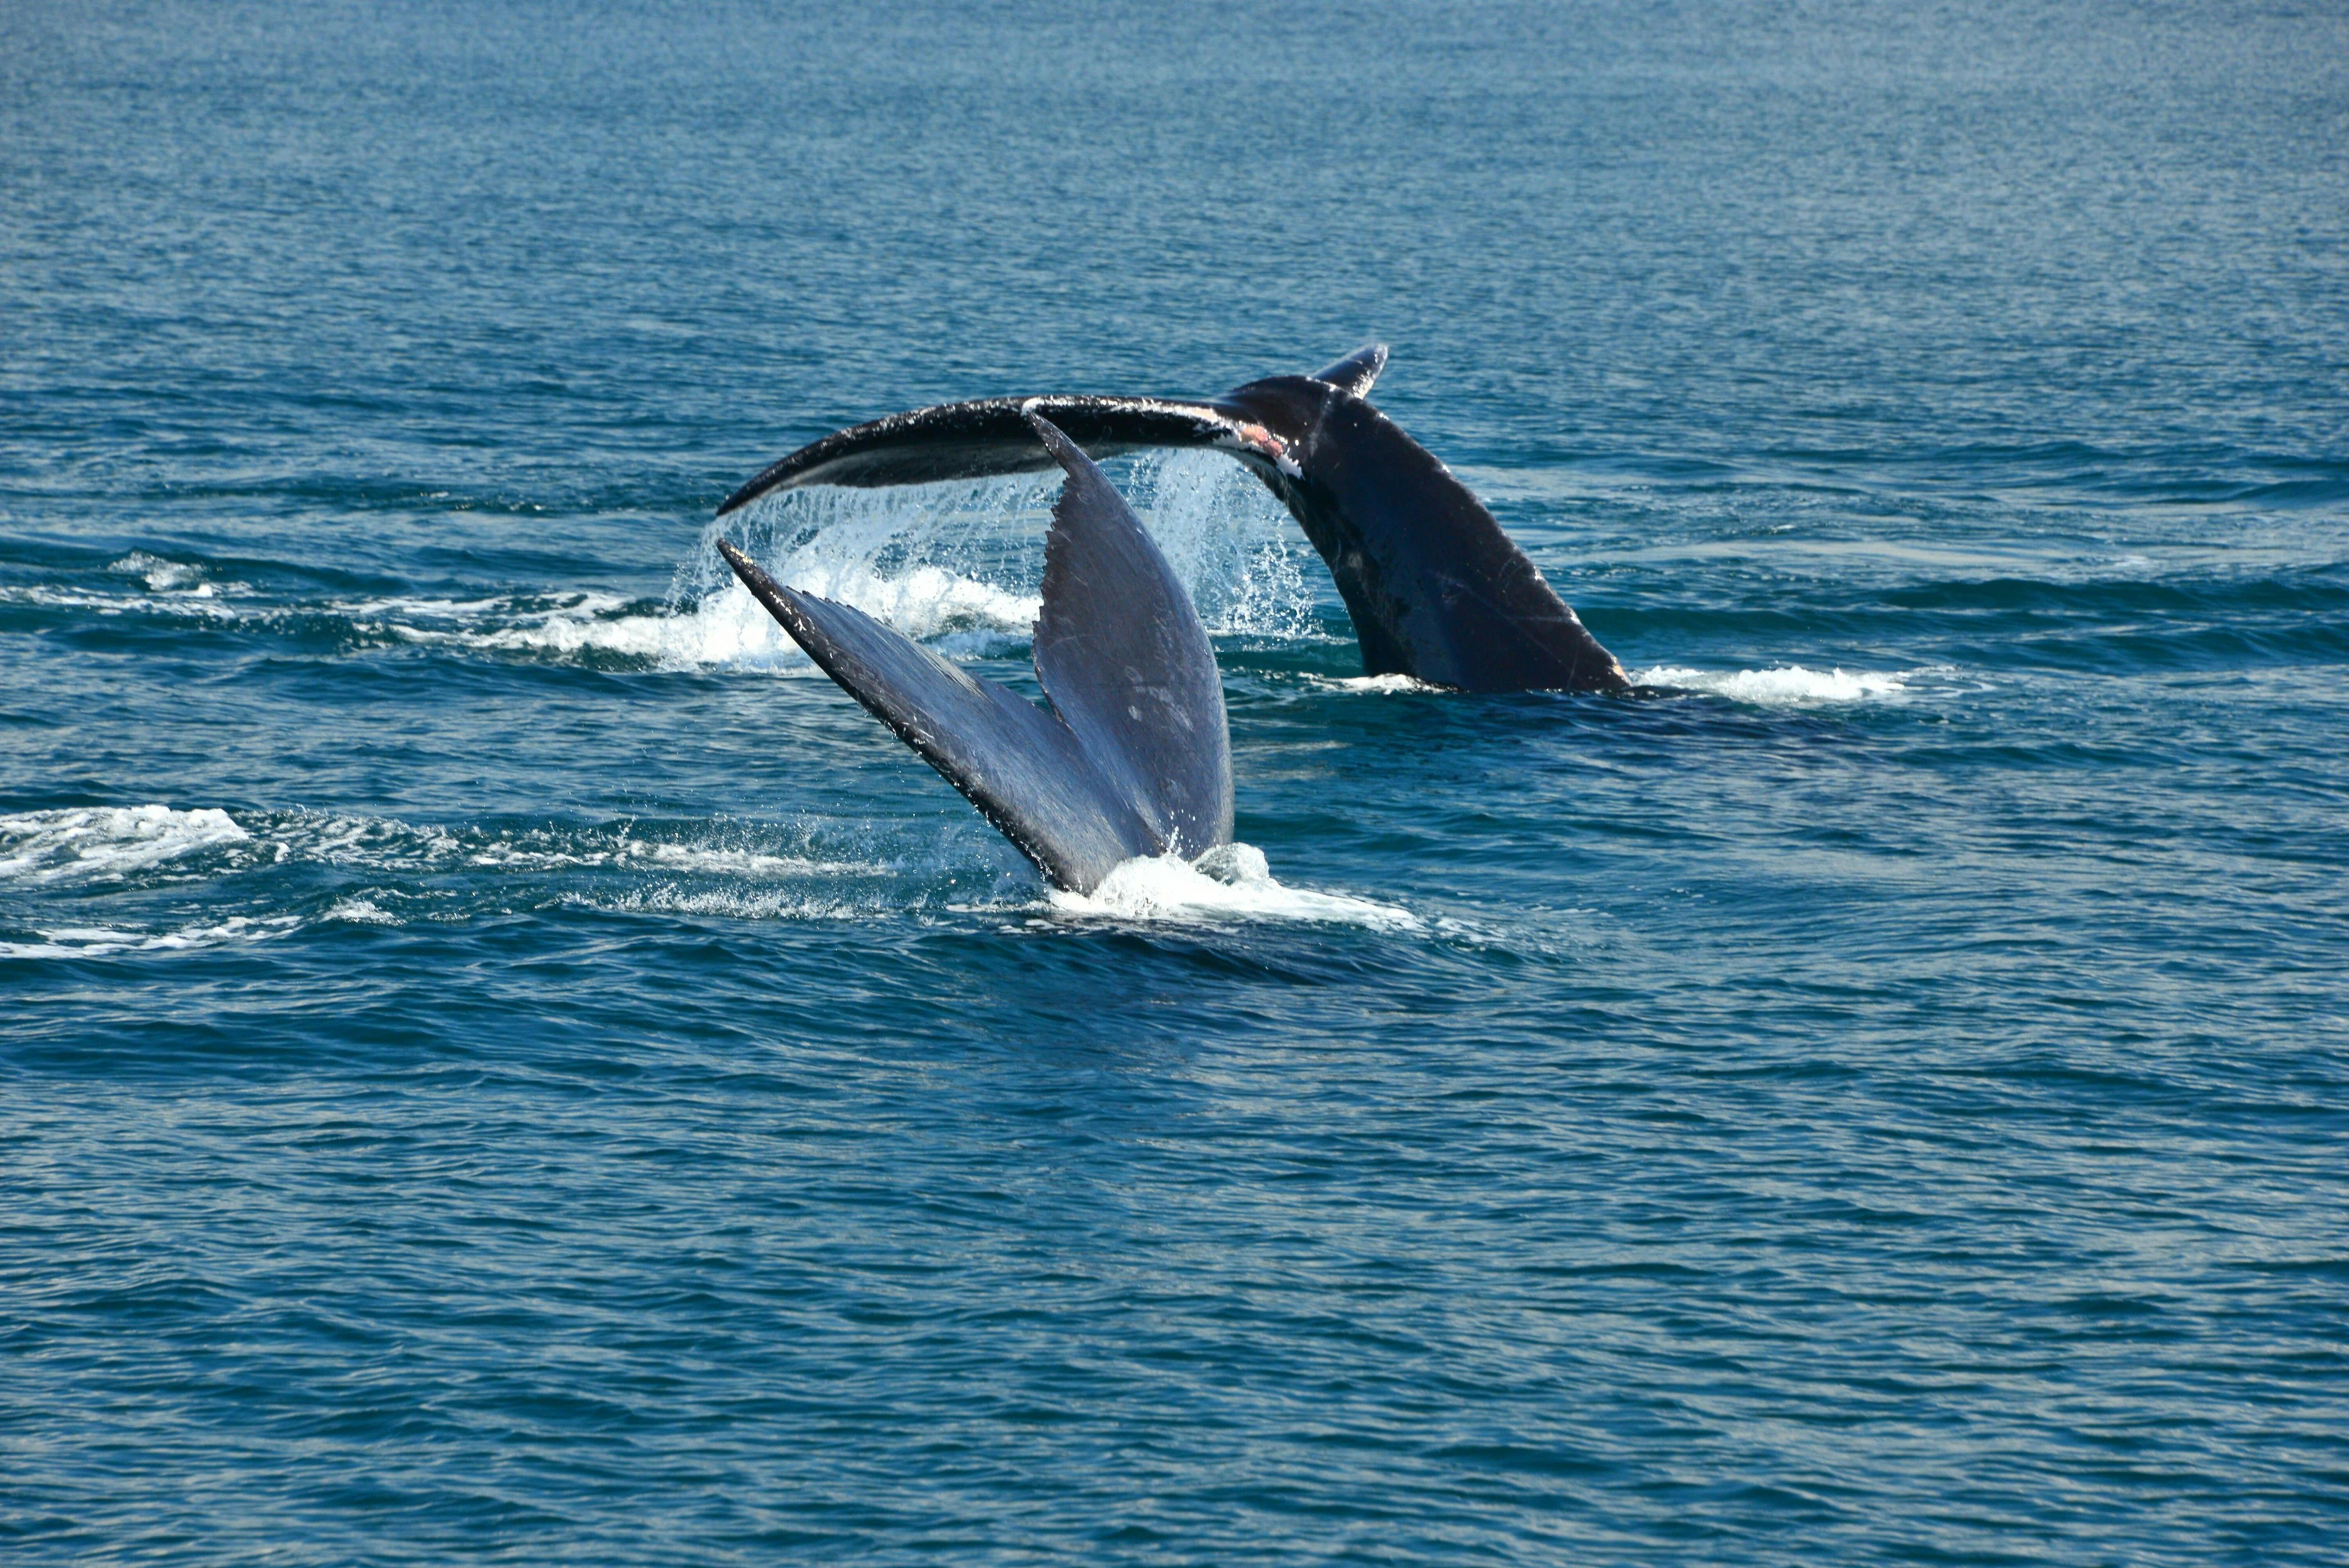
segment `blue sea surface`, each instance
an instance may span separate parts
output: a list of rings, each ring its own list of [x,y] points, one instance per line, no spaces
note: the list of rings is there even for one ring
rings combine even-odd
[[[2336,4],[1185,5],[13,3],[0,9],[0,1561],[43,1563],[2342,1563],[2349,1543],[2349,17]],[[1113,464],[1216,635],[1251,875],[1139,863],[1090,899],[1056,893],[940,779],[802,658],[719,564],[719,538],[1024,691],[1050,484],[1044,477],[715,504],[769,460],[837,427],[937,400],[1020,392],[1213,392],[1392,343],[1378,403],[1469,482],[1654,698],[1469,696],[1369,678],[1325,568],[1268,493],[1211,452]]]

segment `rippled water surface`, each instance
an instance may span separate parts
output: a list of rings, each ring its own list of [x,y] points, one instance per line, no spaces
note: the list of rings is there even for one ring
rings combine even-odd
[[[0,1558],[63,1561],[2341,1562],[2349,1535],[2349,28],[2333,5],[1277,9],[52,5],[0,15]],[[1656,698],[1467,697],[1366,677],[1325,570],[1270,498],[1211,453],[1114,465],[1214,630],[1231,713],[1244,855],[1217,873],[1138,862],[1089,899],[1055,894],[944,784],[797,655],[719,566],[719,537],[1026,691],[1047,483],[798,493],[715,526],[715,503],[767,460],[839,425],[937,399],[1017,392],[1215,390],[1392,342],[1379,402],[1473,485]]]

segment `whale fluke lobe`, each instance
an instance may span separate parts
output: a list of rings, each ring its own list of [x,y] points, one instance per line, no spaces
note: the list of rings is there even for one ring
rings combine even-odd
[[[1367,674],[1403,674],[1431,684],[1479,692],[1529,690],[1628,692],[1630,678],[1472,492],[1442,463],[1367,401],[1321,379],[1292,377],[1253,382],[1219,398],[1220,405],[1272,428],[1305,431],[1290,447],[1292,465],[1258,469],[1328,564],[1357,631]]]
[[[1226,451],[1257,477],[1288,509],[1330,569],[1359,637],[1366,669],[1469,691],[1558,690],[1627,693],[1633,688],[1623,670],[1471,491],[1446,467],[1364,398],[1389,357],[1384,345],[1369,345],[1314,375],[1265,377],[1206,401],[1102,397],[993,398],[916,410],[833,433],[779,460],[728,498],[720,515],[773,491],[815,483],[870,487],[1040,470],[1057,459],[1038,428],[1053,428],[1096,458],[1149,448],[1209,448]]]
[[[1028,434],[1069,472],[1047,543],[1047,568],[1036,634],[1036,662],[1052,712],[948,662],[855,609],[780,585],[730,542],[718,547],[737,576],[818,665],[942,774],[1058,886],[1088,893],[1123,860],[1175,852],[1193,858],[1231,840],[1234,804],[1227,724],[1211,645],[1180,583],[1123,499],[1071,440],[1039,416]]]
[[[1311,378],[1336,386],[1360,397],[1366,397],[1390,358],[1388,346],[1371,343],[1314,374]]]
[[[1242,439],[1232,419],[1207,404],[1135,397],[997,397],[914,410],[835,432],[771,464],[728,498],[718,510],[721,517],[770,493],[817,484],[874,488],[1046,470],[1055,463],[1027,419],[1031,410],[1055,424],[1087,451],[1102,458],[1150,448],[1237,446]]]
[[[1068,474],[1047,540],[1041,605],[1035,630],[1034,663],[1048,698],[1086,753],[1167,847],[1191,858],[1231,839],[1235,804],[1227,727],[1220,678],[1208,636],[1184,586],[1123,498],[1082,451],[1050,423],[1035,417],[1034,428]]]
[[[1087,892],[1123,860],[1151,852],[1143,826],[1097,778],[1066,726],[1013,692],[967,673],[856,610],[779,585],[731,545],[719,546],[740,579],[821,667],[973,802],[983,815],[1059,885]]]

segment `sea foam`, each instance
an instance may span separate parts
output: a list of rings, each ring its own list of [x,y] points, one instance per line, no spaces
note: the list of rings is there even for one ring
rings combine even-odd
[[[159,804],[123,808],[79,808],[0,816],[0,882],[20,880],[46,882],[75,879],[106,880],[221,845],[248,841],[252,835],[220,809],[176,810]]]
[[[1117,866],[1090,895],[1055,890],[1050,896],[1050,908],[1061,915],[1132,921],[1192,923],[1256,920],[1341,923],[1391,931],[1423,930],[1421,919],[1403,909],[1350,896],[1288,887],[1272,877],[1262,851],[1247,844],[1233,844],[1212,851],[1194,863],[1174,855],[1128,860]]]
[[[1825,672],[1796,666],[1732,672],[1717,672],[1661,665],[1639,673],[1633,677],[1639,684],[1702,691],[1758,706],[1798,707],[1897,697],[1907,692],[1910,673],[1847,672],[1838,667]]]

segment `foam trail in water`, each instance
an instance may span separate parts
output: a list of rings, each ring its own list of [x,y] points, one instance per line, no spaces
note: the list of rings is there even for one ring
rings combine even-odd
[[[1796,666],[1733,672],[1711,672],[1684,667],[1659,665],[1634,676],[1637,684],[1703,691],[1758,706],[1798,707],[1897,697],[1908,692],[1909,676],[1918,672],[1847,672],[1839,667],[1825,672]]]
[[[419,625],[413,607],[406,619],[387,617],[387,630],[404,642],[451,644],[481,650],[574,655],[585,652],[640,659],[662,668],[678,669],[717,665],[774,665],[799,660],[802,655],[756,602],[738,585],[730,592],[714,593],[687,613],[632,611],[626,603],[610,595],[575,595],[561,609],[516,615],[508,625]]]
[[[1066,915],[1134,921],[1195,923],[1236,920],[1268,920],[1341,923],[1390,931],[1420,931],[1423,923],[1406,910],[1358,898],[1287,887],[1273,878],[1262,852],[1250,845],[1234,844],[1211,851],[1194,863],[1174,855],[1123,861],[1090,895],[1057,890],[1049,895],[1052,909]]]
[[[902,910],[894,866],[801,852],[806,835],[719,822],[675,825],[681,837],[642,836],[636,823],[535,829],[452,828],[304,811],[246,812],[241,823],[219,810],[147,807],[66,809],[0,817],[0,886],[13,894],[62,892],[88,911],[88,894],[197,882],[235,890],[242,913],[160,928],[115,918],[53,927],[20,905],[0,933],[0,959],[56,959],[154,955],[269,938],[320,923],[381,927],[543,908],[550,903],[765,918],[892,913]],[[333,868],[343,887],[325,891],[303,867]],[[281,913],[253,913],[254,898],[277,898]],[[268,880],[279,868],[293,868],[293,881]]]
[[[176,810],[158,803],[136,807],[70,809],[0,817],[0,881],[25,880],[46,882],[74,879],[117,880],[128,872],[172,861],[202,850],[246,841],[252,836],[221,810]]]

